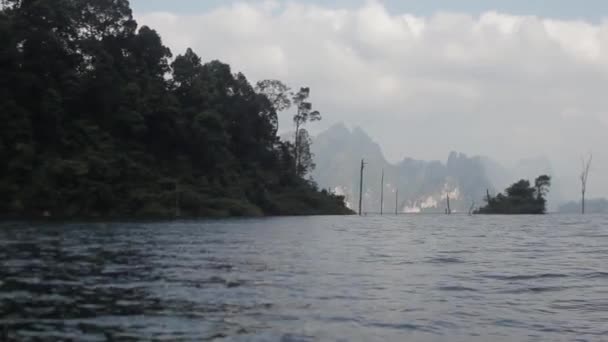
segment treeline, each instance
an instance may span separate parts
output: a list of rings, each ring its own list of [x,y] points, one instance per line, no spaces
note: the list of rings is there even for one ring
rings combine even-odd
[[[0,215],[20,217],[135,217],[212,216],[307,214],[348,214],[341,197],[319,190],[303,177],[314,164],[300,151],[307,150],[305,144],[295,145],[277,138],[277,113],[288,89],[276,88],[281,83],[260,83],[256,90],[241,73],[233,73],[229,65],[216,61],[205,63],[190,49],[174,58],[155,30],[145,26],[138,29],[127,0],[3,0],[0,11],[0,162]],[[309,90],[304,88],[294,96],[298,115],[315,114],[306,100]],[[276,89],[281,91],[278,97],[271,96]]]
[[[595,199],[591,199],[585,200],[585,213],[594,214],[604,213],[608,213],[608,199],[602,198],[597,198]],[[559,206],[558,212],[563,213],[567,213],[571,214],[576,213],[581,213],[581,201],[572,201]]]

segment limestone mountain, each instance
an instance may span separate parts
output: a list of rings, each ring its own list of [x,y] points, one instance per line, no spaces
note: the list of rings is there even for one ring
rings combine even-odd
[[[314,139],[312,149],[315,156],[316,166],[312,176],[319,186],[344,195],[350,208],[358,207],[360,163],[361,159],[365,159],[363,208],[365,212],[380,212],[381,174],[384,168],[384,212],[394,212],[395,208],[396,193],[398,189],[397,211],[402,212],[444,212],[446,205],[446,196],[450,197],[451,209],[456,212],[468,212],[472,204],[480,205],[488,188],[493,192],[494,186],[485,172],[486,159],[479,157],[470,157],[461,153],[451,152],[446,161],[425,161],[406,158],[395,164],[388,162],[384,156],[381,148],[360,128],[349,129],[343,124],[337,124],[320,134]]]

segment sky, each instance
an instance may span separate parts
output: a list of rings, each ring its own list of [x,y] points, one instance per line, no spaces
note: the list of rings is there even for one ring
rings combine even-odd
[[[429,15],[439,12],[463,12],[477,15],[486,11],[497,11],[505,13],[520,15],[533,15],[564,19],[576,19],[598,21],[608,14],[608,2],[604,0],[582,0],[578,1],[568,0],[440,0],[388,0],[383,2],[388,11],[395,13],[401,13],[406,12],[418,15]],[[205,12],[228,3],[236,3],[236,0],[131,0],[132,6],[138,13],[157,11],[167,11],[177,13]],[[322,5],[332,8],[346,8],[351,9],[359,7],[367,1],[364,0],[303,0],[299,3]],[[259,2],[259,0],[248,0],[244,2],[254,3]]]
[[[589,197],[608,196],[608,168],[608,153],[604,147],[608,137],[608,0],[515,0],[505,1],[479,0],[293,1],[203,0],[131,0],[138,23],[155,28],[176,55],[190,47],[206,61],[218,59],[230,64],[235,72],[242,71],[252,83],[264,79],[280,79],[292,87],[310,86],[313,105],[324,115],[323,121],[309,126],[313,134],[339,122],[361,127],[380,144],[389,160],[398,161],[405,157],[444,160],[452,150],[474,155],[489,156],[504,164],[514,164],[520,159],[547,158],[566,196],[575,199],[578,193],[581,157],[592,152],[594,156],[588,191]],[[280,117],[281,132],[292,130],[288,114]]]

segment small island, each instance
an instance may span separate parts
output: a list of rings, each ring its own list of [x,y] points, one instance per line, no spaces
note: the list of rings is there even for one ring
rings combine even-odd
[[[546,214],[546,201],[545,197],[549,190],[551,182],[550,176],[542,175],[536,178],[533,187],[528,180],[521,180],[508,187],[505,191],[506,195],[500,193],[492,198],[488,192],[487,199],[487,205],[477,210],[476,214],[506,214],[510,215],[519,214]]]

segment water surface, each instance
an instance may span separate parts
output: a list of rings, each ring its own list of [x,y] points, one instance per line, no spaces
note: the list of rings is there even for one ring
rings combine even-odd
[[[0,223],[0,340],[71,340],[86,341],[129,340],[324,341],[608,341],[608,217],[554,215],[531,217],[417,215],[394,217],[317,217],[162,223],[54,224]]]

